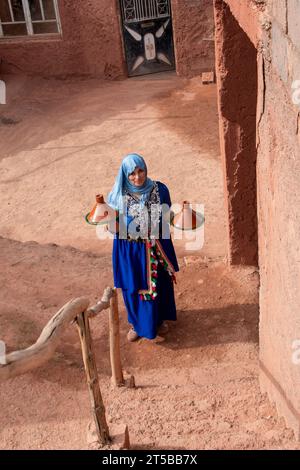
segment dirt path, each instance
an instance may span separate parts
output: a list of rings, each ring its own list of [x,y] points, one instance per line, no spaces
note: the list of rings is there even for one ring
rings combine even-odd
[[[201,86],[198,79],[187,81],[171,75],[158,75],[124,82],[104,83],[93,81],[56,81],[9,78],[10,105],[1,109],[1,203],[0,254],[0,338],[7,343],[9,351],[25,347],[35,341],[41,329],[56,311],[71,298],[84,295],[94,303],[106,285],[112,285],[111,258],[111,241],[98,241],[94,231],[82,221],[96,192],[110,190],[122,155],[130,151],[142,152],[148,162],[151,176],[168,183],[174,203],[185,199],[206,204],[205,247],[196,257],[186,253],[182,242],[175,243],[181,268],[176,289],[178,319],[162,342],[140,341],[131,345],[126,342],[127,323],[124,308],[120,300],[123,365],[136,376],[136,390],[111,390],[106,314],[93,320],[92,326],[101,385],[109,420],[128,423],[133,448],[206,449],[298,448],[291,433],[258,388],[258,273],[252,268],[229,270],[224,262],[226,248],[221,169],[218,145],[215,88]],[[54,358],[44,367],[1,385],[0,430],[0,449],[81,449],[86,447],[86,428],[90,419],[89,400],[77,334],[71,327]]]
[[[230,271],[221,262],[205,263],[200,260],[186,266],[181,258],[176,292],[178,311],[178,322],[171,325],[164,342],[157,343],[144,340],[131,344],[126,342],[127,323],[124,309],[120,301],[122,359],[125,369],[135,375],[137,388],[112,390],[110,386],[110,376],[107,314],[92,321],[100,381],[109,420],[128,423],[133,448],[138,449],[203,449],[297,448],[292,433],[276,415],[276,411],[259,392],[258,379],[257,329],[258,323],[257,291],[258,275],[254,269],[237,269]],[[71,297],[88,295],[92,303],[104,287],[112,282],[109,261],[106,257],[88,254],[75,249],[34,243],[23,243],[0,239],[1,264],[0,281],[1,285],[0,312],[1,337],[11,349],[26,347],[35,341],[41,329],[51,316]],[[0,448],[13,449],[77,449],[86,448],[86,428],[91,417],[79,342],[75,328],[70,328],[53,359],[45,366],[1,385],[0,434]]]
[[[110,254],[111,242],[97,239],[94,229],[86,225],[83,217],[91,208],[96,193],[101,192],[105,194],[111,189],[123,155],[132,152],[142,153],[148,164],[150,177],[166,183],[169,187],[173,202],[181,202],[186,199],[196,203],[204,204],[206,218],[204,255],[216,257],[225,255],[225,238],[222,179],[217,136],[217,116],[215,86],[203,87],[198,78],[190,81],[179,78],[172,74],[159,74],[120,82],[38,80],[7,77],[8,97],[9,105],[0,109],[4,118],[0,127],[1,153],[0,171],[1,219],[0,236],[23,241],[35,240],[40,243],[54,242],[60,245],[70,245],[88,251],[104,254]],[[179,241],[176,248],[183,253],[183,243]],[[19,124],[2,124],[8,120]]]

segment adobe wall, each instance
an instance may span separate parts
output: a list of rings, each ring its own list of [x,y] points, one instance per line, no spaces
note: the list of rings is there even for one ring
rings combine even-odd
[[[48,76],[76,75],[99,76],[105,78],[115,78],[125,76],[121,36],[117,12],[117,2],[113,0],[92,0],[88,2],[88,9],[85,2],[76,2],[72,0],[59,0],[59,7],[63,37],[51,37],[4,39],[0,39],[0,50],[1,72],[7,72],[33,74]]]
[[[230,264],[258,265],[256,182],[256,160],[257,156],[255,136],[256,132],[257,80],[257,71],[256,48],[246,33],[240,26],[227,4],[222,0],[215,0],[216,42],[216,65],[218,88],[218,99],[221,151],[223,166],[225,201],[227,209],[227,223],[228,258]],[[256,37],[256,24],[251,20],[251,36]]]
[[[22,73],[47,76],[82,75],[113,79],[127,76],[127,72],[122,42],[122,36],[119,18],[119,0],[89,0],[89,8],[85,7],[85,2],[75,2],[71,0],[59,0],[59,7],[63,37],[31,37],[0,40],[0,54],[1,72]],[[182,76],[191,77],[205,71],[214,70],[214,37],[213,0],[172,0],[173,25],[177,73]]]
[[[261,84],[264,89],[264,106],[259,117],[259,155],[258,159],[259,191],[258,199],[259,229],[259,249],[261,280],[260,297],[260,348],[261,386],[276,403],[280,414],[284,415],[288,422],[294,429],[297,437],[300,438],[300,364],[295,363],[293,344],[295,340],[300,340],[300,163],[300,93],[298,93],[298,105],[293,103],[296,95],[292,87],[293,82],[300,79],[300,2],[296,0],[274,0],[267,12],[266,20],[269,21],[270,28],[263,39],[266,49],[264,56],[264,79]],[[297,349],[300,353],[300,342]]]
[[[172,9],[176,64],[177,73],[182,76],[191,77],[198,75],[203,72],[214,70],[215,66],[214,43],[214,27],[213,0],[172,0]]]
[[[219,41],[217,48],[218,78],[221,122],[220,126],[225,172],[225,187],[235,182],[239,187],[238,168],[232,173],[226,171],[235,152],[226,151],[226,128],[223,117],[229,113],[222,95],[227,73],[234,70],[226,67],[226,60],[221,59],[221,51],[226,52],[222,45],[228,34],[225,23],[221,21],[222,11],[227,8],[257,49],[257,103],[256,132],[257,154],[256,160],[257,190],[258,242],[260,277],[260,381],[262,391],[268,392],[270,399],[276,403],[279,414],[284,416],[288,425],[294,429],[297,438],[300,438],[300,390],[299,386],[300,360],[300,236],[300,82],[298,83],[299,89],[293,90],[291,85],[300,79],[300,2],[296,0],[276,0],[264,2],[255,0],[215,0],[216,7],[215,12],[217,27],[216,36]],[[234,58],[237,72],[241,68],[242,59],[235,53]],[[238,147],[242,139],[238,133],[230,135]],[[243,249],[243,239],[237,245],[238,249]],[[244,93],[250,92],[245,86]],[[229,218],[229,228],[233,218]],[[229,231],[229,239],[234,235]],[[232,247],[229,241],[229,254]],[[240,78],[236,77],[237,85]]]

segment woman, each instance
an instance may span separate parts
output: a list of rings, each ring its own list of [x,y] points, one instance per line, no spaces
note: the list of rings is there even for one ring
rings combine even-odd
[[[107,199],[108,204],[119,213],[119,232],[114,236],[113,251],[113,267],[115,287],[121,288],[128,315],[128,320],[132,327],[128,333],[127,337],[129,341],[134,341],[140,337],[154,339],[157,335],[159,329],[166,326],[164,320],[176,320],[176,309],[174,293],[175,272],[179,271],[177,260],[170,234],[169,226],[165,221],[165,209],[172,207],[168,188],[162,183],[158,181],[152,181],[147,175],[147,167],[143,158],[136,154],[129,154],[124,158],[113,188]]]

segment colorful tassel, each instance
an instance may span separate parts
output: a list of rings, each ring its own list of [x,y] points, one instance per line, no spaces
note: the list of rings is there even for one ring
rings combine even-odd
[[[155,300],[158,295],[157,288],[158,272],[158,264],[160,263],[163,267],[169,274],[174,282],[176,283],[176,279],[175,276],[170,269],[168,262],[166,261],[161,252],[157,247],[157,245],[152,246],[151,242],[147,242],[146,245],[148,252],[149,259],[150,265],[150,290],[139,295],[141,300]]]

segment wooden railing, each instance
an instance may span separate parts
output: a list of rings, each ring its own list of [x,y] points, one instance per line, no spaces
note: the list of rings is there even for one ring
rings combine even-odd
[[[26,349],[15,351],[6,355],[0,366],[0,380],[10,379],[39,367],[52,357],[61,340],[64,331],[72,324],[76,324],[79,334],[83,359],[91,403],[92,414],[99,443],[102,447],[110,444],[111,438],[105,416],[105,409],[100,389],[92,337],[90,331],[89,319],[94,317],[104,310],[109,308],[109,330],[110,358],[113,384],[118,387],[123,386],[134,387],[134,377],[130,376],[125,382],[121,362],[120,346],[118,300],[116,289],[107,287],[100,301],[89,309],[89,300],[84,297],[73,299],[63,306],[51,319],[44,328],[36,343]],[[126,426],[124,432],[124,447],[129,448],[129,434]]]

